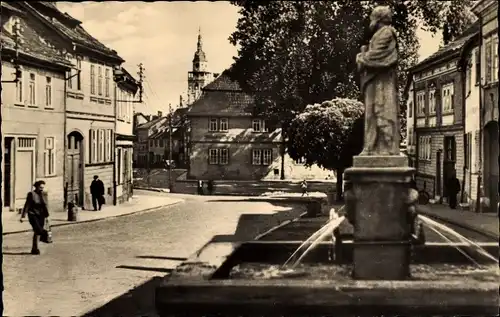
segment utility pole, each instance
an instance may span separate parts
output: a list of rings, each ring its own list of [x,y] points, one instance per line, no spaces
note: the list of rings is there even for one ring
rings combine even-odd
[[[142,63],[141,63],[138,65],[139,69],[138,76],[139,74],[139,84],[140,82],[139,91],[139,103],[142,103],[143,91],[143,82],[145,77],[144,74],[144,70],[145,70]]]
[[[171,104],[169,104],[169,152],[169,167],[168,171],[169,183],[169,189],[171,193],[173,188],[172,175],[172,118],[173,114]]]

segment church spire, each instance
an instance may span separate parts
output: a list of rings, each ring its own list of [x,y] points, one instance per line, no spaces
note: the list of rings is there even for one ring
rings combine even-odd
[[[199,27],[198,41],[197,44],[197,51],[202,51],[202,44],[203,44],[202,42],[201,27]]]

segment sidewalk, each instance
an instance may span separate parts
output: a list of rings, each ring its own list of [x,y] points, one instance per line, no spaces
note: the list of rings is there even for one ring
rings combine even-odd
[[[456,209],[450,209],[448,206],[439,204],[419,205],[418,204],[417,209],[419,213],[447,222],[475,231],[483,233],[489,236],[493,239],[499,239],[499,219],[497,213],[474,213],[474,212]]]
[[[144,211],[149,211],[178,203],[183,201],[182,199],[165,196],[142,195],[134,195],[130,201],[116,206],[112,206],[104,205],[101,211],[78,210],[77,217],[77,221],[72,222],[67,220],[67,212],[55,212],[50,215],[50,223],[52,227],[102,220],[103,219],[122,216]],[[19,222],[20,214],[4,210],[2,213],[3,235],[28,231],[32,230],[27,218],[24,219],[23,223]]]

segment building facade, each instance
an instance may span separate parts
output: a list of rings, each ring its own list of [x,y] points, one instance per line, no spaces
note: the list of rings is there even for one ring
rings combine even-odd
[[[416,143],[414,127],[414,99],[413,101],[414,94],[413,83],[413,79],[410,75],[405,90],[404,97],[405,95],[407,109],[406,110],[407,121],[406,142],[406,151],[408,158],[409,166],[412,167],[416,166]]]
[[[12,211],[18,210],[23,207],[27,193],[32,190],[33,183],[37,180],[45,180],[51,210],[57,211],[63,208],[65,128],[65,96],[64,92],[66,72],[71,68],[71,64],[67,62],[62,52],[47,44],[51,41],[44,36],[44,32],[37,28],[37,22],[21,8],[19,4],[2,2],[1,18],[2,24],[1,36],[2,74],[2,148],[3,158],[1,166],[2,170],[2,195],[3,207]],[[16,42],[18,54],[16,58]],[[16,66],[18,71],[16,81]]]
[[[162,112],[158,112],[158,116],[153,117],[147,122],[140,125],[135,128],[136,134],[136,141],[134,144],[134,152],[137,153],[137,160],[133,162],[136,168],[149,168],[153,167],[156,158],[155,148],[154,143],[151,147],[150,141],[150,137],[155,134],[162,132],[165,128],[165,124],[167,121],[167,117],[163,116]],[[163,153],[158,153],[159,155]]]
[[[197,49],[194,55],[192,62],[192,71],[188,71],[188,83],[187,104],[190,105],[200,97],[203,88],[214,79],[214,74],[208,71],[208,60],[202,46],[203,45],[201,31],[198,36]]]
[[[86,209],[92,208],[90,190],[90,184],[95,174],[103,181],[105,188],[105,198],[107,203],[116,202],[114,184],[115,186],[115,131],[116,127],[114,93],[115,86],[114,77],[114,70],[119,68],[124,61],[115,51],[105,46],[83,29],[81,22],[58,10],[52,2],[22,2],[23,8],[37,19],[41,27],[46,28],[56,39],[54,45],[60,49],[66,51],[66,57],[75,67],[66,75],[65,148],[65,191],[66,201]]]
[[[135,138],[133,132],[133,118],[134,104],[142,101],[136,99],[136,95],[140,87],[140,83],[122,67],[120,72],[115,72],[115,78],[116,82],[115,89],[115,98],[116,118],[114,159],[115,163],[115,191],[114,195],[118,203],[127,201],[132,197],[133,185],[133,175],[132,171],[133,153],[133,146]]]
[[[416,141],[416,162],[415,166],[417,170],[416,178],[418,189],[427,191],[429,195],[442,202],[447,195],[447,183],[454,173],[461,183],[464,184],[466,153],[464,149],[464,134],[465,116],[464,111],[463,76],[458,66],[463,47],[476,36],[479,29],[477,22],[460,37],[454,41],[442,47],[435,53],[412,68],[409,73],[413,78],[413,117],[414,133]]]
[[[498,212],[499,194],[499,137],[498,82],[499,70],[498,43],[498,1],[492,0],[479,0],[473,8],[473,12],[479,17],[481,26],[480,30],[481,36],[480,55],[481,61],[480,102],[480,120],[482,145],[479,153],[480,159],[480,165],[483,177],[481,186],[483,194],[488,198],[489,202],[487,209],[491,212]]]
[[[281,130],[268,126],[265,119],[252,116],[253,97],[243,92],[236,81],[232,79],[231,70],[227,70],[204,88],[201,97],[188,109],[187,116],[191,126],[189,141],[189,167],[187,177],[191,179],[211,180],[258,180],[281,179],[281,151],[282,141]],[[301,163],[294,162],[286,155],[284,159],[284,171],[287,178],[292,180],[295,176],[304,179],[318,178],[325,179],[330,173],[317,167],[307,168]]]
[[[171,163],[174,168],[185,168],[187,165],[187,153],[186,151],[188,142],[189,126],[186,115],[188,109],[186,106],[182,108],[178,108],[172,112],[172,119],[170,122],[170,113],[167,117],[167,119],[158,130],[159,131],[149,137],[149,150],[154,153],[154,161],[152,162],[154,166],[165,167],[166,160],[169,160],[170,142],[170,137],[172,141],[172,162]],[[172,130],[172,134],[170,134],[170,129]]]

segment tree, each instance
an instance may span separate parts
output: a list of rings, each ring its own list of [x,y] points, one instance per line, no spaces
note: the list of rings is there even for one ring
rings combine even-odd
[[[304,159],[307,167],[315,164],[327,169],[335,170],[337,177],[336,185],[337,201],[342,198],[343,171],[352,165],[353,156],[361,152],[363,144],[364,126],[364,105],[357,100],[337,98],[320,104],[308,105],[302,113],[298,115],[289,124],[287,147],[290,157],[295,160]]]
[[[237,79],[243,89],[254,94],[256,98],[255,112],[282,126],[286,132],[288,123],[309,104],[313,104],[334,98],[359,98],[358,79],[355,58],[362,44],[366,44],[370,36],[367,30],[369,14],[375,5],[382,4],[391,6],[394,13],[394,25],[398,33],[399,45],[399,88],[402,95],[407,76],[405,70],[417,63],[419,44],[417,40],[416,31],[420,23],[429,31],[436,33],[446,25],[446,40],[454,39],[471,21],[472,16],[467,9],[475,1],[469,0],[442,1],[438,0],[419,1],[385,0],[361,1],[352,0],[336,1],[272,1],[268,2],[241,0],[231,2],[241,8],[237,29],[229,38],[232,43],[239,46],[239,51],[234,68]],[[401,97],[401,127],[405,128],[406,108]]]

